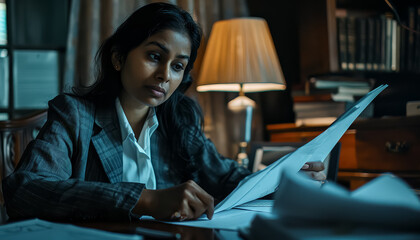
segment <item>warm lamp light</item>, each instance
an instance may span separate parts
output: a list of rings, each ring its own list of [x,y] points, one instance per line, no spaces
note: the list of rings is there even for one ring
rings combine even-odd
[[[255,106],[255,102],[244,95],[248,92],[256,92],[278,90],[282,90],[286,89],[285,81],[273,42],[268,26],[265,20],[260,18],[235,18],[237,19],[224,20],[216,22],[213,26],[203,60],[198,81],[197,91],[202,92],[212,91],[235,92],[239,92],[239,96],[228,103],[229,109],[233,111],[244,115],[244,121],[238,124],[245,129],[240,140],[240,151],[238,155],[238,162],[247,168],[248,160],[246,153],[246,147],[251,137],[251,131],[252,111]]]

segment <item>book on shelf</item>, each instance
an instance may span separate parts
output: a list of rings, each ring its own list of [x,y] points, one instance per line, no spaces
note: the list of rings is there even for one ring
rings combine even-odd
[[[326,101],[323,101],[319,102],[300,102],[294,103],[294,108],[296,119],[312,118],[315,117],[317,118],[322,117],[336,117],[340,115],[345,109],[345,104],[341,103],[342,102]]]
[[[407,34],[406,31],[408,30],[402,27],[400,29],[400,51],[399,62],[400,60],[399,66],[400,64],[400,71],[406,71],[406,58],[407,38]],[[407,25],[406,21],[402,21],[402,24]]]
[[[413,52],[414,47],[415,37],[415,33],[412,31],[408,31],[405,33],[409,36],[406,37],[408,38],[407,43],[407,49],[409,49],[407,52],[407,58],[406,62],[407,70],[409,70],[413,68],[414,58],[414,50]],[[409,7],[408,10],[408,26],[410,29],[414,29],[416,28],[415,23],[415,15],[416,15],[414,7]]]
[[[354,96],[349,94],[332,94],[332,99],[337,102],[354,102],[355,100]]]
[[[392,50],[392,28],[393,24],[392,23],[392,19],[385,17],[385,23],[384,21],[385,27],[385,66],[384,70],[388,70],[391,69]]]
[[[364,95],[369,92],[374,84],[374,80],[372,79],[361,78],[336,75],[322,75],[320,76],[313,76],[309,78],[309,92],[315,93],[320,90],[329,91],[331,95],[331,99],[335,102],[354,102],[356,97]]]
[[[375,25],[374,40],[374,46],[373,67],[373,71],[377,71],[380,69],[381,65],[382,57],[381,59],[382,47],[382,40],[381,42],[382,37],[381,24],[381,19],[377,18],[375,19],[374,20]]]
[[[380,71],[384,71],[386,68],[386,54],[387,50],[386,37],[386,29],[387,31],[386,19],[385,15],[381,15],[379,21],[380,19],[380,26],[379,24],[380,32],[380,40],[379,38],[381,49],[380,47],[379,60],[379,66],[378,70]]]
[[[355,69],[356,55],[356,29],[355,24],[356,26],[356,22],[355,18],[351,17],[347,19],[347,33],[346,31],[347,39],[347,48],[348,63],[347,61],[348,70],[353,70]]]
[[[294,102],[294,107],[293,107],[295,114],[296,119],[295,120],[295,126],[310,126],[329,125],[336,120],[336,119],[346,108],[346,102],[337,102],[330,100],[324,100],[309,102]]]
[[[357,99],[356,98],[364,95],[368,93],[371,89],[370,87],[355,87],[343,86],[339,86],[338,89],[337,93],[332,93],[331,97],[334,101],[339,102],[353,102]]]
[[[309,118],[306,118],[296,119],[295,123],[296,127],[307,126],[328,126],[332,124],[337,118],[338,117],[313,117]]]
[[[360,86],[356,87],[350,86],[338,86],[338,94],[345,94],[357,96],[362,96],[368,93],[371,89],[371,87],[369,86]]]
[[[310,76],[308,80],[308,85],[309,91],[319,89],[328,89],[333,93],[337,93],[338,87],[342,87],[365,88],[369,88],[374,84],[372,79],[349,76],[337,75],[332,74],[330,75],[318,75]]]
[[[401,47],[401,28],[398,24],[396,20],[393,20],[392,25],[393,23],[393,27],[392,52],[392,61],[391,70],[394,71],[400,71],[400,66],[401,60],[400,62],[400,57],[401,51],[400,53]]]
[[[375,60],[374,58],[375,54],[375,20],[372,18],[367,18],[366,21],[367,27],[366,31],[367,37],[366,42],[367,40],[366,47],[367,47],[366,54],[366,70],[371,71],[374,69],[373,67]]]
[[[415,57],[413,67],[414,70],[415,68],[418,72],[420,69],[420,34],[415,34],[415,47],[413,50],[416,52],[414,53]],[[414,28],[418,31],[420,31],[420,5],[418,8],[417,6],[416,17],[416,28]]]
[[[339,57],[340,67],[343,70],[348,70],[348,56],[347,45],[348,47],[346,32],[347,26],[347,19],[345,18],[337,18],[337,22],[338,34],[337,33],[338,40],[338,53]]]
[[[367,61],[366,52],[367,54],[367,40],[368,42],[366,29],[367,19],[365,18],[359,18],[355,19],[355,50],[355,69],[358,70],[365,70]]]

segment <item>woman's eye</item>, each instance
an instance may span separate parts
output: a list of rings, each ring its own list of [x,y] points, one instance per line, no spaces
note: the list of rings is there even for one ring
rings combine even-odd
[[[179,63],[180,64],[175,64],[173,67],[174,70],[179,72],[180,71],[184,70],[184,68],[183,64]]]
[[[160,55],[156,53],[150,53],[149,55],[150,59],[154,60],[155,61],[159,61],[160,59]]]

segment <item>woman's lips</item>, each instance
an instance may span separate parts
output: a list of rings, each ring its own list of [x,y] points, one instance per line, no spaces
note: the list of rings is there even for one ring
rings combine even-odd
[[[153,96],[158,98],[163,97],[167,94],[166,93],[165,89],[162,88],[158,86],[147,86],[147,87],[150,91],[152,95]]]

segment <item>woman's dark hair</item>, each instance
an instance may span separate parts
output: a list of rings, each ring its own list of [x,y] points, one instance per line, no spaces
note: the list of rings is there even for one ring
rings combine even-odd
[[[201,31],[199,27],[192,18],[189,13],[174,5],[165,3],[153,3],[140,8],[127,18],[118,28],[113,35],[108,38],[103,42],[96,55],[96,81],[92,86],[85,88],[81,87],[73,89],[75,93],[93,101],[99,104],[113,102],[122,90],[122,85],[119,72],[114,69],[111,59],[114,52],[116,52],[120,61],[124,62],[129,52],[138,46],[149,37],[158,32],[165,30],[171,30],[187,34],[191,43],[191,51],[189,61],[184,71],[184,75],[182,81],[170,98],[156,108],[156,112],[159,123],[159,130],[166,142],[165,146],[171,154],[171,159],[181,159],[186,161],[176,161],[180,164],[184,164],[186,170],[192,167],[188,150],[188,145],[191,140],[187,135],[191,134],[196,135],[197,131],[201,131],[203,120],[201,109],[195,101],[184,95],[185,91],[190,87],[192,80],[190,73],[196,58],[201,39]],[[197,126],[201,127],[191,132],[191,126]]]

